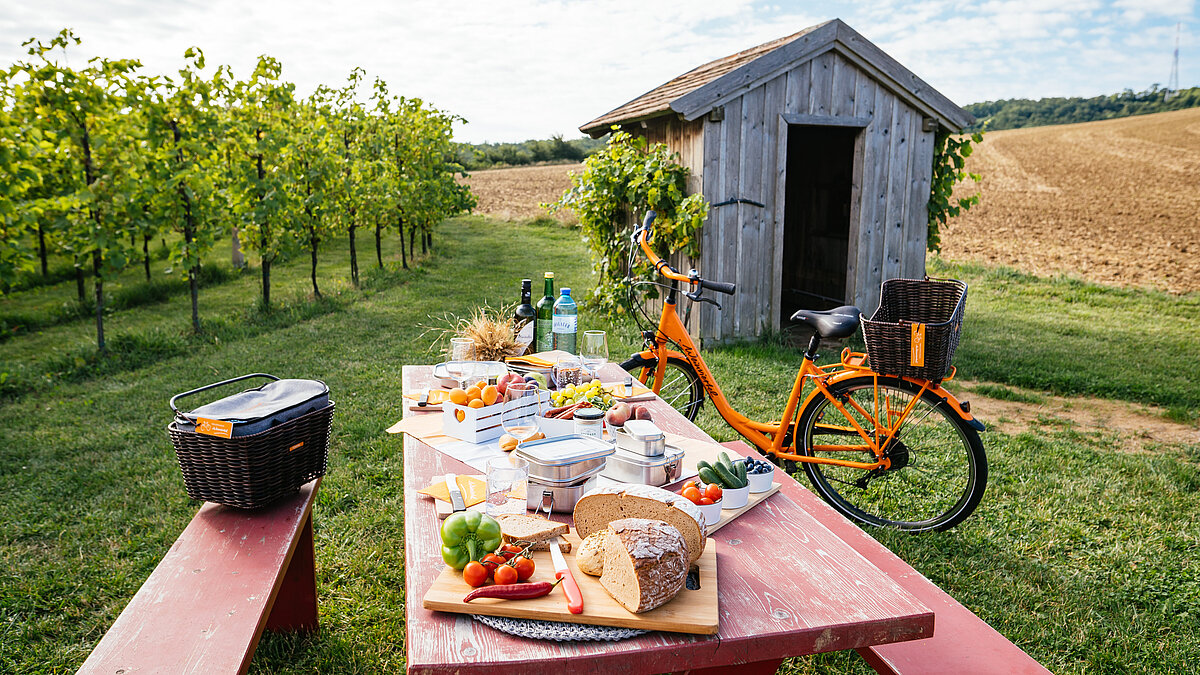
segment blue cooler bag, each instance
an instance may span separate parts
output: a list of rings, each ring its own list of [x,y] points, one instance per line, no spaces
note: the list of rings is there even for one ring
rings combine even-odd
[[[306,483],[325,474],[328,442],[334,408],[327,385],[317,380],[285,379],[259,373],[223,381],[176,395],[169,401],[176,418],[168,427],[190,497],[240,508],[258,508],[296,491]],[[198,407],[188,412],[180,411],[176,404],[179,399],[212,389],[252,378],[268,378],[270,382]]]

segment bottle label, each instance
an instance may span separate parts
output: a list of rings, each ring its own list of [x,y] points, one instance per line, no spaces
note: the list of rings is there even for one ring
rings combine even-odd
[[[577,323],[578,319],[577,315],[555,315],[553,318],[553,332],[558,333],[577,333]]]
[[[538,352],[551,351],[553,347],[552,320],[548,319],[536,319],[536,325],[537,343],[535,348]]]
[[[519,344],[525,347],[529,346],[534,341],[534,334],[535,322],[531,320],[527,320],[520,328],[517,334],[516,339]]]

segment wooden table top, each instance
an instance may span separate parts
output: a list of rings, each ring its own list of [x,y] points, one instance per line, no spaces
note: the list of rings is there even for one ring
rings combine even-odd
[[[547,672],[548,665],[568,658],[573,673],[657,673],[746,663],[932,637],[935,615],[798,505],[804,488],[780,471],[776,477],[783,485],[781,491],[714,534],[719,541],[720,631],[716,637],[655,632],[619,642],[552,642],[513,637],[486,626],[466,615],[428,611],[421,606],[423,596],[444,567],[437,534],[440,523],[429,500],[415,492],[445,473],[476,473],[466,465],[406,435],[404,448],[407,663],[409,673],[452,673],[485,672],[502,663],[506,674]],[[711,441],[706,434],[659,399],[650,403],[655,423],[665,431]],[[402,383],[406,391],[435,385],[430,366],[404,366]],[[624,375],[615,364],[606,365],[606,379],[618,380]],[[429,413],[410,411],[406,403],[404,416]]]

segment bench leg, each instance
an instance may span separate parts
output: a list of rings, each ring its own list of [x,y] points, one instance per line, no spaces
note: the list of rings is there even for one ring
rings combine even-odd
[[[318,617],[315,572],[315,555],[312,525],[312,516],[310,512],[301,534],[270,613],[266,626],[268,630],[279,632],[315,632],[318,628]]]

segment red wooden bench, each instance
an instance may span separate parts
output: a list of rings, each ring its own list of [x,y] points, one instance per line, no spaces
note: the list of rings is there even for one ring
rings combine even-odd
[[[311,632],[318,628],[311,508],[321,479],[305,484],[297,494],[262,510],[246,511],[205,503],[78,671],[108,675],[129,675],[135,673],[203,673],[209,675],[246,672],[264,628],[274,631]]]
[[[813,493],[804,490],[800,505],[831,531],[933,611],[935,615],[934,634],[929,638],[858,649],[859,654],[878,672],[896,675],[935,674],[1014,675],[1050,673],[1047,669],[853,523],[839,514]],[[743,455],[757,452],[740,440],[721,444]]]

